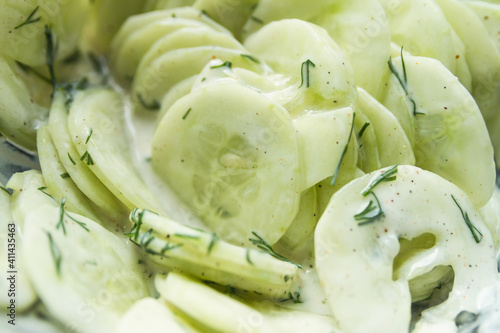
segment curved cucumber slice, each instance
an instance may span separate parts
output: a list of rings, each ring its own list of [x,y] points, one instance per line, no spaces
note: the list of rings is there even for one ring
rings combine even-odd
[[[461,310],[478,312],[477,296],[480,290],[494,282],[497,275],[497,267],[491,236],[480,215],[472,202],[462,190],[435,174],[412,166],[398,166],[395,180],[380,183],[372,189],[373,193],[363,197],[362,191],[386,170],[377,171],[352,181],[335,194],[318,224],[315,233],[315,243],[316,267],[334,315],[342,330],[352,332],[401,332],[409,330],[411,300],[408,281],[429,272],[436,266],[451,265],[455,273],[453,288],[445,302],[423,313],[423,321],[452,322]],[[433,234],[435,239],[435,245],[407,258],[397,265],[398,270],[394,272],[394,260],[400,249],[398,238],[413,239],[424,234]],[[379,205],[383,215],[362,225],[355,217],[367,207],[369,201]],[[465,211],[472,224],[470,228],[464,219]]]
[[[399,3],[397,9],[391,9],[395,5],[389,0],[382,0],[381,2],[386,12],[389,23],[392,41],[404,47],[405,50],[416,56],[430,57],[438,60],[454,74],[457,76],[464,86],[470,87],[471,79],[471,75],[466,63],[465,48],[462,42],[457,37],[455,31],[439,7],[434,0],[404,0]],[[461,69],[466,70],[461,73]]]
[[[260,73],[264,71],[264,67],[261,64],[249,61],[243,56],[241,51],[215,46],[199,46],[195,47],[174,50],[166,53],[156,59],[148,66],[141,71],[137,73],[132,89],[132,96],[135,100],[136,104],[136,108],[144,108],[144,104],[153,104],[161,101],[167,92],[177,83],[189,77],[199,73],[211,60],[218,59],[231,62],[232,66],[246,68]]]
[[[38,298],[26,274],[19,255],[15,256],[17,246],[18,250],[22,245],[22,236],[20,233],[20,229],[13,217],[12,210],[12,196],[6,191],[4,186],[0,183],[0,242],[0,253],[4,259],[0,263],[0,268],[6,274],[4,278],[0,279],[0,289],[4,291],[0,295],[0,305],[4,313],[10,314],[11,301],[12,297],[9,297],[10,290],[14,289],[15,293],[15,310],[19,313],[23,312],[28,309],[36,302]],[[16,271],[14,280],[10,279],[8,271]],[[11,288],[12,283],[16,283],[16,288]],[[11,239],[15,240],[14,244]]]
[[[0,46],[2,53],[24,64],[31,66],[43,66],[47,64],[47,40],[45,27],[50,27],[53,37],[57,36],[57,51],[54,55],[54,58],[62,59],[70,55],[76,48],[89,6],[89,2],[85,0],[63,1],[56,3],[49,0],[29,0],[21,2],[13,1],[0,1]],[[33,20],[40,19],[28,24],[23,24],[30,18]]]
[[[251,36],[245,41],[244,46],[278,73],[290,76],[290,84],[297,88],[298,100],[304,99],[308,109],[323,109],[330,110],[334,108],[353,105],[357,98],[355,86],[354,72],[339,46],[335,43],[325,30],[313,24],[301,20],[289,19],[270,23]],[[305,103],[298,103],[297,108],[303,110]],[[300,112],[299,110],[289,110],[293,114]]]
[[[141,59],[155,42],[164,35],[184,27],[207,27],[219,32],[230,34],[230,32],[209,18],[193,8],[186,7],[169,10],[151,12],[131,17],[125,22],[113,40],[111,47],[111,66],[121,79],[133,78],[135,71]]]
[[[231,49],[238,50],[245,52],[245,50],[241,44],[233,37],[227,33],[219,32],[205,26],[194,26],[190,27],[181,28],[166,35],[157,40],[141,59],[137,71],[140,72],[144,70],[149,64],[164,53],[178,49],[200,46],[218,46]]]
[[[298,117],[293,120],[294,127],[297,130],[299,146],[301,166],[301,178],[305,180],[300,189],[301,191],[313,186],[317,183],[326,178],[333,175],[335,169],[341,158],[345,147],[348,142],[353,118],[353,109],[349,107],[327,112],[311,112]],[[357,153],[357,146],[355,150]]]
[[[101,180],[106,187],[130,209],[137,207],[146,208],[159,212],[163,212],[163,210],[135,170],[127,143],[128,139],[125,131],[123,102],[119,94],[109,89],[95,88],[75,93],[74,100],[70,108],[68,120],[68,128],[71,134],[73,142],[78,152],[78,160],[87,164],[89,169]]]
[[[47,109],[38,105],[32,101],[26,84],[13,70],[15,63],[11,60],[0,56],[0,90],[3,96],[0,102],[0,132],[10,141],[32,151],[36,149],[36,128],[40,120],[46,117],[47,113]]]
[[[43,124],[37,131],[37,138],[38,156],[43,174],[43,178],[48,190],[56,201],[61,201],[63,197],[66,199],[68,210],[87,217],[95,221],[100,221],[97,217],[98,214],[90,204],[89,198],[84,195],[73,181],[61,162],[56,148],[54,145],[47,126]]]
[[[24,221],[24,238],[25,242],[21,253],[29,275],[37,292],[45,306],[58,320],[67,325],[73,325],[88,332],[106,331],[113,332],[120,316],[137,300],[149,295],[135,256],[126,243],[93,221],[76,214],[66,213],[61,223],[61,209],[55,202],[51,205],[43,205],[27,214]],[[64,223],[65,232],[58,225]]]
[[[415,165],[415,158],[411,144],[403,129],[394,115],[368,93],[363,89],[358,87],[359,103],[359,107],[369,120],[370,125],[367,125],[372,128],[375,133],[379,156],[382,167],[399,164]]]
[[[70,132],[68,128],[68,111],[65,104],[66,102],[65,92],[61,90],[56,90],[54,97],[49,118],[49,131],[54,144],[57,149],[60,160],[64,168],[81,191],[100,208],[107,214],[114,219],[118,220],[123,217],[123,213],[125,210],[123,205],[115,196],[95,175],[84,161],[80,161],[80,156],[71,138]]]
[[[416,159],[416,165],[422,168],[433,172],[452,182],[464,190],[475,204],[480,207],[487,203],[493,192],[496,177],[492,145],[481,113],[473,98],[455,76],[450,72],[437,60],[428,58],[408,56],[404,58],[408,82],[408,89],[409,95],[415,102],[417,111],[422,113],[415,116],[416,124],[414,152]],[[399,73],[403,73],[401,58],[395,59],[395,65]]]
[[[180,99],[169,110],[159,124],[153,139],[152,162],[156,171],[211,229],[217,232],[221,238],[239,244],[249,244],[248,239],[254,231],[272,245],[285,233],[298,210],[299,194],[298,150],[296,136],[288,113],[281,107],[252,89],[232,83],[220,83],[203,87]]]

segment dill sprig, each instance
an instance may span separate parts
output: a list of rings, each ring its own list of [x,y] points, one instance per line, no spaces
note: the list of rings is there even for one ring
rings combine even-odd
[[[315,64],[309,59],[306,60],[306,61],[302,63],[301,68],[301,83],[299,87],[299,88],[303,86],[304,82],[306,83],[306,87],[307,89],[310,85],[310,66],[315,67]]]
[[[41,17],[33,18],[34,14],[35,15],[39,8],[39,6],[37,5],[34,10],[30,13],[26,20],[14,28],[16,30],[26,25],[33,23],[35,23],[41,20]]]
[[[146,110],[155,111],[159,110],[161,108],[161,104],[158,101],[154,100],[150,103],[147,102],[144,98],[141,93],[137,93],[137,99],[139,102]]]
[[[216,233],[212,233],[211,235],[211,239],[207,249],[207,254],[210,254],[214,246],[219,239],[218,235]]]
[[[89,144],[88,143],[93,133],[93,130],[94,129],[90,128],[89,133],[86,139],[85,144]]]
[[[349,135],[347,142],[347,143],[344,148],[339,161],[333,174],[332,179],[330,183],[331,186],[335,186],[334,185],[338,177],[339,172],[344,158],[347,152],[353,131],[355,118],[355,112],[353,112],[352,122]]]
[[[396,179],[395,175],[398,171],[397,167],[399,166],[397,164],[392,166],[386,170],[381,172],[371,183],[367,185],[363,191],[361,192],[363,196],[365,196],[369,194],[379,183],[388,181],[392,181]]]
[[[55,89],[56,86],[56,79],[54,69],[54,63],[56,48],[56,46],[53,39],[53,36],[51,28],[47,25],[44,26],[44,31],[46,39],[47,50],[46,51],[46,60],[49,71],[51,84],[52,84]]]
[[[260,60],[253,56],[248,54],[240,54],[241,57],[245,58],[254,62],[258,64],[260,64]]]
[[[467,226],[471,232],[476,243],[480,242],[483,236],[482,234],[471,222],[467,212],[463,210],[461,206],[459,205],[457,201],[453,195],[451,195],[452,198],[455,203],[459,209],[464,220]]]
[[[88,152],[89,151],[85,151],[83,155],[80,157],[80,161],[86,161],[86,164],[89,165],[94,165],[94,164],[93,160],[91,156]]]
[[[192,108],[190,107],[185,113],[182,118],[184,120],[186,119],[190,112],[191,112]]]
[[[49,240],[49,243],[51,254],[53,258],[56,270],[58,276],[60,276],[61,272],[62,254],[61,250],[59,248],[54,241],[50,232],[46,232],[47,235]]]
[[[65,209],[66,199],[67,198],[63,197],[60,204],[59,219],[57,226],[56,224],[56,229],[62,228],[64,234],[66,235],[65,220],[65,216],[77,223],[77,224],[88,232],[90,232],[85,223],[79,221],[68,214]]]
[[[384,214],[381,207],[378,199],[374,192],[369,192],[375,198],[375,202],[372,200],[370,200],[366,207],[359,213],[353,216],[357,222],[358,220],[358,225],[361,226],[374,222],[378,219]]]
[[[258,239],[250,238],[249,239],[250,243],[251,242],[264,252],[278,259],[292,264],[296,266],[302,270],[302,266],[279,254],[273,250],[272,246],[268,243],[261,237],[255,232],[253,230],[252,234]]]
[[[224,63],[218,65],[210,66],[210,69],[213,69],[226,67],[230,69],[232,68],[232,63],[230,61],[227,61],[223,62]]]
[[[359,132],[358,135],[361,138],[362,137],[365,131],[370,124],[369,122],[366,122],[362,127]]]

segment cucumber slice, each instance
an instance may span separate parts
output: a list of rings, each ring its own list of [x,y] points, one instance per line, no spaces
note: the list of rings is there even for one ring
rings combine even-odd
[[[132,96],[138,110],[144,109],[146,105],[154,104],[162,100],[166,93],[177,83],[189,77],[199,73],[211,60],[217,59],[230,62],[233,66],[238,67],[247,68],[259,73],[264,73],[264,65],[249,61],[241,56],[241,51],[215,46],[200,46],[175,50],[166,53],[156,59],[148,66],[141,71],[137,73],[132,89]]]
[[[259,2],[259,0],[231,1],[222,0],[197,0],[193,5],[193,7],[201,10],[220,24],[229,29],[236,38],[239,38],[241,30]]]
[[[138,174],[134,167],[129,149],[127,136],[125,131],[123,102],[120,95],[112,90],[99,88],[76,92],[70,108],[68,119],[68,127],[74,144],[78,152],[78,159],[80,163],[85,162],[90,170],[99,178],[106,187],[130,209],[137,207],[147,208],[159,212],[164,211]]]
[[[310,112],[294,119],[293,123],[298,135],[299,149],[299,153],[301,164],[301,177],[304,181],[300,188],[301,191],[313,186],[322,180],[332,175],[343,154],[344,149],[348,142],[353,118],[353,109],[349,107],[327,112]],[[354,149],[357,154],[358,150],[356,146]]]
[[[187,78],[177,83],[166,93],[164,97],[161,101],[161,108],[157,118],[158,122],[163,118],[165,114],[176,101],[186,95],[189,94],[197,78],[197,74]]]
[[[114,331],[120,317],[136,300],[148,296],[148,291],[136,259],[129,247],[122,240],[91,220],[76,214],[66,213],[61,224],[61,209],[54,200],[51,204],[43,205],[27,213],[24,222],[24,245],[20,251],[29,276],[41,300],[53,316],[68,327],[75,327],[85,332]],[[59,226],[64,223],[65,233]]]
[[[122,333],[135,333],[143,331],[146,323],[147,323],[147,329],[149,333],[160,333],[164,332],[175,333],[190,333],[199,332],[190,327],[173,312],[164,301],[155,299],[151,297],[146,297],[134,303],[134,304],[123,316],[118,324],[117,332]]]
[[[228,33],[219,32],[205,26],[193,26],[191,27],[185,27],[169,33],[157,40],[145,54],[141,59],[137,71],[141,72],[157,58],[167,52],[179,49],[200,46],[218,46],[245,52],[245,50],[241,44],[233,37],[227,34]]]
[[[498,30],[500,26],[500,4],[497,0],[497,3],[489,3],[482,1],[477,1],[465,1],[464,3],[475,12],[488,32],[491,38],[496,45],[498,50],[500,50],[500,37],[498,33]]]
[[[308,255],[307,250],[309,244],[309,240],[313,234],[317,222],[319,218],[316,188],[314,186],[301,193],[299,210],[294,220],[286,232],[277,244],[282,246],[289,251],[291,251],[295,254],[300,254],[301,256]]]
[[[0,131],[8,140],[21,146],[31,151],[36,150],[36,132],[35,128],[38,126],[38,122],[46,117],[48,113],[47,109],[36,104],[31,99],[28,88],[24,81],[15,73],[13,69],[15,65],[14,61],[0,56],[0,87],[3,97],[0,102]]]
[[[491,198],[486,205],[480,208],[480,211],[485,223],[489,229],[493,237],[496,249],[500,246],[500,188],[496,187]]]
[[[410,141],[404,131],[397,119],[392,113],[362,88],[358,87],[359,103],[359,107],[369,120],[370,126],[375,133],[379,156],[381,164],[384,167],[396,164],[400,164],[415,165],[415,158]]]
[[[95,175],[89,168],[85,162],[79,160],[80,156],[71,138],[70,132],[68,128],[68,111],[66,105],[66,93],[62,90],[57,90],[54,95],[53,101],[49,118],[49,130],[51,137],[60,157],[60,161],[67,172],[78,187],[86,196],[115,221],[121,220],[125,211],[125,207]]]
[[[48,190],[56,201],[61,201],[63,197],[66,199],[68,210],[87,217],[95,221],[99,221],[98,213],[93,206],[91,206],[89,200],[79,189],[67,172],[59,158],[57,150],[52,141],[47,125],[42,125],[37,131],[37,139],[38,155],[43,175],[44,182]]]
[[[365,89],[375,96],[379,96],[380,91],[383,87],[379,78],[383,76],[389,54],[391,35],[387,18],[381,5],[378,1],[364,0],[356,0],[332,3],[327,1],[327,10],[319,11],[320,15],[312,18],[312,22],[324,28],[343,50],[355,73],[355,80],[357,85]]]
[[[464,86],[470,88],[471,80],[471,76],[466,63],[465,48],[462,42],[456,37],[456,33],[452,26],[447,20],[440,8],[434,0],[404,0],[399,3],[397,9],[390,10],[396,6],[389,0],[382,0],[381,3],[387,15],[389,23],[392,41],[402,46],[413,55],[427,57],[437,59],[455,75],[457,76]],[[466,69],[461,73],[460,69]]]
[[[471,92],[482,113],[489,130],[491,136],[495,144],[497,165],[500,163],[500,118],[498,110],[500,103],[500,94],[498,93],[500,84],[500,49],[497,48],[494,41],[489,36],[488,32],[480,19],[464,2],[445,0],[435,0],[440,6],[448,20],[454,28],[465,46],[467,63],[470,69],[472,77],[472,87]]]
[[[183,27],[207,27],[219,32],[230,34],[226,29],[216,23],[205,15],[193,8],[186,7],[177,9],[153,12],[135,16],[126,21],[114,39],[111,46],[111,57],[110,62],[113,70],[121,80],[125,80],[128,78],[133,78],[138,65],[141,59],[155,42],[163,36]]]
[[[249,249],[233,245],[219,239],[217,234],[191,228],[146,210],[135,209],[131,214],[130,218],[135,224],[128,236],[147,253],[149,259],[162,267],[181,271],[204,280],[212,281],[224,286],[230,286],[275,298],[281,299],[289,294],[299,292],[298,265],[283,257],[276,257],[259,249]]]
[[[297,89],[297,104],[286,107],[292,115],[299,113],[306,109],[311,110],[329,110],[355,104],[357,95],[353,70],[340,48],[332,39],[325,30],[313,24],[301,20],[292,19],[269,23],[245,41],[244,46],[278,73],[284,74],[290,77],[290,84]]]
[[[63,1],[55,3],[51,0],[29,0],[25,1],[0,1],[0,46],[2,53],[24,64],[31,66],[41,66],[47,64],[47,40],[45,27],[50,27],[53,36],[57,36],[57,52],[52,56],[62,59],[70,55],[76,48],[89,6],[89,2],[85,0]],[[25,24],[28,20],[37,21]]]
[[[369,120],[363,112],[361,108],[358,107],[356,111],[356,115],[354,123],[354,135],[355,135],[357,144],[359,157],[358,158],[358,168],[367,173],[381,168],[381,164],[377,145],[377,141],[374,128],[369,125]]]
[[[195,279],[173,272],[167,275],[166,279],[157,275],[155,284],[162,297],[185,314],[208,328],[217,332],[260,332],[264,333],[279,332],[285,332],[297,333],[301,332],[334,333],[340,333],[336,326],[335,320],[331,317],[295,310],[288,310],[280,307],[268,301],[252,302],[251,306],[245,302],[234,299],[215,290]],[[198,299],[193,305],[192,299]]]
[[[434,59],[408,56],[404,58],[408,82],[408,89],[409,95],[415,101],[417,111],[424,113],[415,115],[416,123],[416,132],[414,150],[417,166],[433,172],[452,182],[464,190],[475,204],[479,207],[483,206],[490,198],[493,192],[496,174],[491,143],[482,115],[473,98],[453,74],[446,69],[440,62]],[[395,65],[399,73],[403,73],[401,58],[395,59]]]
[[[12,198],[4,186],[0,182],[0,226],[1,230],[0,235],[0,253],[4,259],[0,263],[0,269],[5,273],[4,278],[0,279],[0,290],[5,291],[0,294],[0,305],[4,314],[6,313],[10,321],[11,307],[12,309],[11,300],[15,298],[14,310],[18,313],[22,313],[29,309],[34,305],[38,298],[26,274],[26,272],[18,251],[22,245],[22,237],[19,226],[13,218],[12,211]],[[15,274],[10,274],[14,270]],[[14,289],[11,284],[15,285]],[[10,278],[14,275],[14,279]]]
[[[398,166],[395,180],[380,183],[372,189],[373,193],[365,197],[360,193],[387,169],[381,170],[352,181],[335,194],[318,224],[315,233],[316,267],[334,316],[338,321],[342,330],[351,332],[401,332],[409,330],[411,301],[408,280],[426,274],[438,265],[451,265],[455,273],[453,288],[448,299],[441,304],[422,313],[422,322],[452,323],[459,312],[463,310],[477,313],[479,304],[477,297],[482,289],[496,282],[497,266],[491,236],[475,206],[465,193],[456,186],[435,174],[412,166]],[[399,262],[396,278],[393,278],[394,260],[400,248],[398,238],[412,239],[429,233],[435,236],[435,245]],[[376,197],[384,215],[360,226],[354,217],[366,208],[370,200],[374,203]],[[469,227],[464,220],[465,211],[474,227]],[[477,235],[479,243],[474,239]]]
[[[301,182],[298,166],[298,149],[296,136],[288,113],[281,107],[252,89],[232,83],[221,83],[205,86],[178,100],[169,110],[161,121],[153,138],[152,163],[155,170],[207,225],[224,239],[237,244],[249,244],[248,239],[254,231],[272,245],[284,234],[297,212],[299,203],[299,186]]]

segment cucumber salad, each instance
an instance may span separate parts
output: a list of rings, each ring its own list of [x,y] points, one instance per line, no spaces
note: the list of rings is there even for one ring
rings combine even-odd
[[[285,0],[32,0],[20,1],[0,0],[0,224],[0,296],[2,332],[228,332],[402,333],[407,332],[498,332],[500,328],[500,288],[498,255],[500,248],[500,191],[496,184],[500,155],[500,2],[496,0]]]

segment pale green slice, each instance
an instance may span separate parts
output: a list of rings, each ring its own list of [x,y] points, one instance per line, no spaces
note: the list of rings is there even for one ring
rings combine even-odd
[[[12,309],[19,314],[24,312],[34,305],[38,298],[26,274],[26,270],[24,266],[21,262],[19,252],[22,245],[22,238],[20,225],[14,220],[12,212],[12,196],[0,182],[0,225],[1,229],[0,234],[0,253],[3,259],[0,263],[0,268],[4,274],[4,278],[0,279],[0,289],[4,291],[0,295],[0,303],[4,316],[7,314],[6,322],[14,318],[10,316]]]
[[[288,332],[295,333],[308,331],[322,333],[339,333],[335,321],[332,317],[295,310],[286,310],[268,301],[257,302],[254,308],[245,302],[230,297],[215,290],[195,279],[172,271],[166,278],[157,275],[155,284],[162,298],[196,321],[217,332],[231,333],[236,332],[257,332],[255,333]],[[193,303],[191,299],[198,300]]]
[[[94,88],[74,93],[74,100],[71,105],[68,118],[68,127],[73,142],[78,152],[78,163],[85,163],[88,167],[102,182],[106,187],[130,209],[137,207],[148,208],[158,212],[164,212],[152,193],[146,186],[136,170],[133,163],[124,122],[124,110],[123,101],[120,95],[112,90],[104,88]]]
[[[135,223],[127,237],[141,247],[148,254],[147,258],[163,268],[178,270],[204,280],[211,281],[224,286],[229,286],[245,290],[276,299],[286,298],[289,293],[293,294],[299,291],[299,266],[283,256],[279,258],[252,245],[252,249],[233,245],[221,240],[217,234],[191,228],[149,211],[137,209],[131,212],[131,221]],[[259,239],[254,235],[250,235],[254,239]]]
[[[45,118],[48,114],[47,109],[36,104],[31,98],[27,85],[14,71],[15,64],[13,60],[0,56],[0,90],[2,93],[2,98],[0,102],[0,132],[10,141],[32,151],[36,149],[36,128],[39,122]]]
[[[455,76],[438,61],[430,58],[406,56],[404,60],[407,76],[409,97],[414,100],[417,112],[415,116],[415,143],[413,147],[416,159],[416,165],[422,168],[433,172],[452,182],[464,190],[475,204],[480,207],[487,203],[493,192],[496,177],[492,145],[481,113],[473,98]],[[397,71],[403,73],[401,58],[394,60]]]
[[[203,221],[209,228],[218,233],[221,238],[237,244],[249,244],[248,239],[254,231],[272,245],[284,234],[298,210],[300,180],[297,139],[289,115],[282,107],[250,88],[226,82],[204,87],[178,100],[165,115],[158,126],[153,139],[152,162],[156,173],[166,181],[179,196]]]
[[[99,221],[98,213],[88,197],[83,194],[64,167],[59,157],[58,152],[51,138],[47,125],[42,125],[37,132],[37,137],[38,155],[43,175],[43,178],[48,191],[52,195],[55,200],[60,202],[64,197],[66,201],[68,209],[73,212],[87,217],[95,221]]]
[[[135,71],[142,57],[156,41],[164,35],[183,27],[207,27],[219,32],[230,34],[227,30],[196,9],[189,7],[182,7],[169,10],[155,11],[139,15],[133,16],[126,20],[116,35],[111,44],[111,55],[110,59],[111,67],[121,80],[126,80],[134,77]]]
[[[322,180],[332,175],[341,158],[349,139],[353,118],[353,109],[349,107],[326,112],[312,112],[299,116],[293,120],[293,123],[298,135],[299,148],[301,165],[301,178],[305,180],[301,186],[301,191],[313,186]],[[356,153],[359,149],[355,147]]]
[[[177,83],[189,77],[199,73],[211,60],[218,59],[223,61],[228,66],[240,67],[249,69],[259,73],[263,73],[265,68],[262,64],[249,61],[244,57],[242,57],[243,52],[218,46],[199,46],[170,51],[157,58],[141,71],[137,72],[132,89],[132,97],[135,104],[134,106],[136,110],[142,110],[148,105],[155,104],[162,100],[166,93]]]
[[[178,316],[172,311],[165,301],[156,299],[151,297],[146,297],[135,302],[123,316],[120,320],[117,327],[117,333],[136,333],[142,331],[147,326],[148,333],[160,333],[164,332],[173,333],[190,333],[199,332],[188,326],[179,316]]]
[[[0,1],[0,48],[4,54],[29,66],[41,66],[47,64],[47,34],[51,33],[53,42],[57,41],[57,52],[53,54],[54,58],[62,59],[75,51],[88,9],[90,3],[85,0],[61,1],[55,2],[51,0],[29,0],[25,1]]]
[[[148,291],[136,258],[124,241],[103,228],[95,222],[82,216],[64,211],[58,203],[52,200],[26,213],[24,219],[24,245],[21,249],[21,254],[29,276],[39,297],[53,316],[68,327],[75,327],[86,332],[113,331],[121,315],[137,300],[148,296]],[[39,192],[35,187],[27,190]]]
[[[403,0],[398,3],[397,8],[393,2],[389,0],[383,0],[379,2],[383,5],[388,19],[391,33],[391,40],[403,47],[413,55],[433,58],[438,60],[454,74],[457,76],[464,86],[470,88],[471,82],[471,75],[466,64],[465,49],[464,45],[456,36],[456,32],[434,0]],[[461,72],[462,67],[465,71]]]
[[[398,166],[395,180],[380,183],[372,189],[373,193],[363,196],[361,192],[387,169],[377,171],[353,181],[334,194],[315,231],[315,245],[316,267],[334,315],[343,331],[362,332],[407,332],[411,314],[411,299],[408,281],[427,273],[438,265],[451,265],[455,273],[453,288],[445,302],[424,312],[420,322],[453,323],[458,313],[464,310],[476,313],[478,309],[478,292],[496,281],[497,267],[491,236],[473,202],[456,186],[435,174],[412,166]],[[410,240],[427,233],[434,235],[435,241],[434,245],[399,262],[395,276],[394,261],[400,249],[399,237]],[[355,216],[363,211],[371,201],[375,206],[379,204],[383,214],[378,218],[361,223]],[[466,225],[465,216],[470,219],[471,226]]]
[[[53,101],[49,118],[49,131],[53,142],[56,148],[61,162],[64,168],[81,191],[94,203],[114,220],[118,220],[122,217],[125,210],[123,205],[107,187],[97,178],[84,161],[80,161],[80,154],[73,143],[68,125],[68,107],[70,106],[72,95],[67,96],[66,90],[58,89],[54,95]]]
[[[390,111],[375,99],[367,92],[358,86],[359,102],[359,107],[369,120],[370,126],[375,133],[379,156],[382,167],[398,164],[402,164],[415,165],[415,158],[410,141],[404,131],[397,119]]]
[[[340,48],[328,34],[325,30],[313,24],[301,20],[289,19],[270,23],[251,36],[245,41],[244,46],[256,56],[271,67],[276,72],[290,77],[289,85],[296,87],[296,100],[286,107],[292,115],[298,114],[305,109],[311,110],[328,110],[352,105],[356,102],[357,96],[353,69]]]
[[[178,29],[169,33],[158,39],[144,55],[141,60],[137,68],[138,73],[142,71],[153,61],[165,53],[173,50],[199,46],[218,46],[231,49],[238,50],[244,53],[246,51],[241,44],[233,37],[226,33],[217,31],[204,25],[198,26],[190,26]]]

